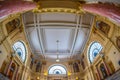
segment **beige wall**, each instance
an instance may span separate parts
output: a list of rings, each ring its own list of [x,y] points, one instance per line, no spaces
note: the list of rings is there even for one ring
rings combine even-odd
[[[119,66],[118,62],[120,59],[120,48],[119,50],[116,44],[116,37],[119,36],[120,36],[120,27],[112,23],[107,19],[99,16],[98,15],[95,19],[93,27],[91,31],[92,31],[83,53],[82,55],[79,55],[80,57],[84,55],[84,63],[86,67],[84,70],[81,68],[81,64],[79,64],[80,72],[81,73],[75,73],[74,74],[72,65],[69,65],[68,62],[62,63],[58,63],[63,65],[68,69],[66,70],[72,74],[69,76],[69,80],[73,80],[77,77],[80,77],[81,79],[88,80],[95,80],[96,76],[95,73],[97,73],[96,69],[96,65],[99,64],[99,61],[102,61],[102,58],[98,55],[95,59],[93,63],[94,64],[90,64],[88,57],[88,53],[89,45],[94,41],[98,41],[103,47],[102,53],[103,52],[105,56],[105,59],[106,63],[110,61],[112,61],[114,67],[116,71],[119,69],[120,69],[120,64]],[[4,21],[0,23],[0,51],[3,53],[0,53],[0,68],[5,59],[6,60],[10,59],[11,55],[13,52],[12,46],[16,41],[20,40],[24,42],[27,49],[27,52],[26,57],[27,55],[26,61],[27,62],[23,63],[19,60],[20,59],[15,57],[14,62],[15,60],[20,67],[19,72],[20,73],[22,73],[22,80],[26,80],[35,79],[38,77],[40,77],[40,80],[44,80],[46,79],[46,75],[44,75],[44,73],[48,73],[48,70],[50,66],[54,64],[59,64],[57,63],[46,62],[45,60],[46,65],[45,63],[44,66],[43,64],[41,73],[37,73],[35,72],[36,64],[34,64],[33,68],[31,71],[29,64],[30,66],[31,59],[30,57],[32,53],[30,49],[30,47],[25,35],[23,25],[22,26],[20,29],[21,30],[17,29],[15,31],[10,34],[7,34],[5,27],[5,24],[16,17],[20,17],[20,15],[18,16],[11,17]],[[110,30],[107,37],[106,35],[105,35],[95,28],[96,26],[96,22],[97,20],[101,20],[106,22],[106,23],[110,25]],[[44,63],[44,61],[40,61],[43,63]],[[110,70],[109,66],[108,64],[108,67]],[[73,62],[75,61],[70,60]]]

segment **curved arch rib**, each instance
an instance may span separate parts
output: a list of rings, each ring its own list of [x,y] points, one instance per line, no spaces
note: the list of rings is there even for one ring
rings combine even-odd
[[[82,6],[83,10],[87,11],[88,12],[97,14],[108,18],[120,24],[120,7],[117,6],[113,4],[107,3],[100,3],[102,4],[96,3],[97,4],[93,3],[95,4],[85,4]]]
[[[36,6],[36,4],[32,2],[19,0],[7,0],[5,1],[1,1],[0,8],[0,19],[11,14],[15,14],[23,11],[27,11],[35,8]]]

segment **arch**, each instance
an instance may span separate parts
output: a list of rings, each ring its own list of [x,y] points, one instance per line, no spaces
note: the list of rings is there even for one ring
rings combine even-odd
[[[48,74],[57,74],[55,75],[61,74],[59,75],[63,74],[66,75],[67,74],[67,70],[66,69],[63,65],[57,64],[50,66],[48,70]]]
[[[5,17],[11,14],[15,14],[23,11],[33,10],[32,9],[36,8],[37,4],[36,6],[36,3],[31,2],[27,1],[24,1],[20,0],[14,1],[14,3],[10,0],[8,1],[0,2],[4,4],[1,4],[1,8],[0,13],[0,19]],[[5,11],[1,12],[3,9]],[[6,6],[7,5],[9,6]]]
[[[19,56],[22,61],[25,62],[26,58],[26,53],[27,53],[25,44],[23,43],[25,42],[19,41],[18,41],[14,43],[12,47],[13,47],[13,49]]]
[[[94,14],[97,14],[101,16],[107,17],[109,19],[113,20],[115,22],[119,24],[120,23],[120,12],[118,12],[120,8],[119,7],[113,4],[110,4],[110,3],[102,3],[102,4],[97,3],[95,4],[94,2],[93,4],[84,4],[82,7],[84,11],[87,11],[87,12],[94,13]],[[110,9],[111,9],[111,10]],[[109,10],[110,10],[110,11]],[[111,13],[111,14],[110,14]]]
[[[93,62],[95,58],[99,53],[102,49],[103,48],[101,44],[99,42],[95,41],[91,43],[88,50],[88,58],[91,64]]]

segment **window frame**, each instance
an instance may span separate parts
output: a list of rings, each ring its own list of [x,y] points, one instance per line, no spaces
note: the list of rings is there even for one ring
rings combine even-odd
[[[20,40],[17,41],[13,43],[15,44],[12,45],[13,51],[14,49],[15,54],[17,54],[22,62],[25,62],[26,60],[27,55],[26,57],[27,51],[27,49],[24,42]],[[24,52],[21,48],[22,47],[17,47],[16,49],[15,45],[17,42],[18,44],[18,42],[22,44],[24,48]],[[17,48],[21,49],[22,51],[22,55],[21,53],[22,56],[19,56],[18,51],[17,53]],[[24,59],[22,58],[23,54],[24,54]]]
[[[90,63],[93,63],[94,61],[94,60],[98,54],[102,51],[103,47],[98,41],[94,41],[93,43],[92,41],[88,49],[88,58]],[[99,44],[99,47],[96,47],[92,49],[94,51],[91,51],[91,47],[94,46],[95,43]],[[96,56],[95,57],[93,53],[97,48],[98,52]],[[92,58],[91,59],[91,57],[92,57]]]
[[[49,75],[63,75],[67,75],[67,70],[64,66],[60,65],[53,65],[49,67],[48,72]],[[54,69],[53,72],[50,72],[50,71],[53,67],[57,66],[58,66],[64,69],[65,71],[65,72],[64,74],[62,70],[58,68],[59,69]],[[53,73],[56,71],[54,70],[58,70],[61,71],[61,74],[57,74]],[[51,73],[52,73],[53,74],[51,74]]]

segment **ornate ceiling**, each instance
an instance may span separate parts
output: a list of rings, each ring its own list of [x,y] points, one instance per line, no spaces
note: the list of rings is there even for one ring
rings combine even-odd
[[[34,2],[31,1],[33,0],[23,0],[25,1],[19,0],[20,1],[14,0],[10,0],[6,1],[2,0],[0,6],[0,19],[1,19],[12,14],[20,13],[24,13],[22,15],[23,20],[26,34],[26,36],[29,42],[32,53],[36,55],[37,56],[41,56],[45,59],[47,60],[51,60],[55,61],[58,55],[61,60],[67,60],[76,55],[82,53],[86,43],[89,37],[90,32],[92,24],[93,24],[94,17],[91,13],[97,14],[108,18],[113,20],[119,23],[120,19],[120,17],[115,17],[120,15],[120,13],[118,5],[108,4],[104,3],[100,4],[99,3],[96,2],[109,2],[120,3],[120,1],[118,0],[72,0],[60,0],[62,1],[54,0],[34,0]],[[95,4],[84,4],[84,3],[98,3]],[[57,44],[56,42],[58,39],[59,43]],[[28,12],[25,13],[23,11],[28,11]],[[32,9],[34,10],[30,11],[27,10],[30,10]],[[110,12],[112,14],[109,14],[109,10]],[[14,1],[14,5],[13,3],[12,1]],[[56,53],[58,52],[59,54]]]
[[[38,7],[31,12],[31,11],[28,12],[23,15],[24,22],[26,34],[28,40],[32,51],[35,55],[40,56],[49,61],[55,61],[58,56],[60,60],[63,61],[69,60],[72,57],[82,53],[86,43],[89,37],[90,32],[92,24],[93,24],[94,17],[92,14],[82,11],[81,7],[84,1],[80,1],[76,0],[77,1],[68,0],[62,1],[52,0],[45,0],[43,1],[39,0]],[[98,0],[89,0],[90,2],[94,1],[94,2]],[[58,39],[59,43],[57,44],[56,40],[57,41]],[[87,9],[87,6],[84,7]]]
[[[82,53],[83,49],[85,46],[86,42],[88,38],[91,27],[94,17],[94,16],[88,13],[82,14],[64,13],[60,12],[58,13],[54,12],[48,13],[36,13],[28,12],[23,15],[23,16],[25,24],[25,29],[27,36],[28,39],[32,50],[34,54],[39,55],[41,55],[46,58],[45,59],[49,60],[50,59],[55,60],[57,57],[57,49],[59,54],[58,54],[60,59],[67,59],[73,56],[74,55]],[[58,46],[57,44],[56,40],[59,40]]]

